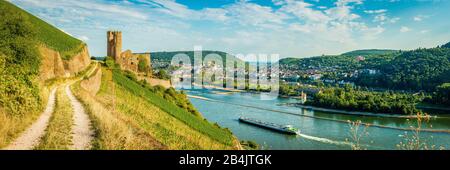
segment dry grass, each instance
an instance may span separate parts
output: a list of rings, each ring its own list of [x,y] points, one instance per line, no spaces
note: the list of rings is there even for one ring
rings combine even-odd
[[[353,150],[367,150],[367,148],[364,148],[361,142],[362,142],[362,139],[368,136],[369,136],[368,129],[369,125],[368,124],[364,125],[361,124],[363,123],[359,120],[358,120],[354,122],[349,120],[348,119],[349,129],[350,127],[349,134],[350,139],[346,139],[347,142],[350,142],[351,148]]]
[[[437,146],[433,144],[432,143],[429,138],[426,138],[422,137],[420,133],[423,126],[423,123],[428,123],[430,119],[430,116],[426,113],[422,115],[418,112],[416,118],[415,123],[415,125],[410,122],[411,123],[410,128],[410,132],[409,134],[407,130],[403,135],[402,140],[398,145],[397,143],[397,148],[401,150],[443,150],[446,149],[442,146]],[[431,127],[432,129],[432,125],[428,125]]]
[[[72,138],[71,131],[73,123],[73,110],[70,101],[64,92],[64,88],[60,87],[57,91],[57,95],[56,104],[55,110],[50,119],[49,124],[46,130],[46,134],[42,138],[40,144],[34,149],[43,150],[66,150],[70,148]]]
[[[4,110],[0,106],[0,148],[4,148],[15,139],[33,123],[37,120],[42,113],[48,101],[48,99],[51,89],[61,84],[81,78],[85,73],[89,73],[94,67],[97,63],[93,62],[93,63],[83,71],[76,76],[75,77],[59,79],[55,79],[51,81],[45,82],[39,82],[39,89],[41,101],[41,107],[36,109],[38,111],[30,111],[26,113],[28,114],[22,115],[13,115],[9,114]]]
[[[29,112],[25,115],[12,115],[5,112],[0,106],[0,148],[4,148],[5,147],[11,142],[15,139],[33,123],[37,120],[42,112],[44,107],[43,106],[47,103],[50,92],[52,87],[43,87],[41,86],[40,94],[42,101],[43,104],[41,108],[35,110],[41,110],[39,111],[31,111]]]
[[[185,149],[189,150],[196,149],[234,149],[231,147],[223,144],[213,139],[206,135],[199,132],[155,106],[150,103],[146,100],[129,92],[120,86],[116,85],[112,82],[112,76],[110,71],[104,69],[103,73],[102,86],[97,98],[99,102],[115,111],[113,112],[115,116],[131,125],[142,129],[149,134],[168,147],[168,149]]]

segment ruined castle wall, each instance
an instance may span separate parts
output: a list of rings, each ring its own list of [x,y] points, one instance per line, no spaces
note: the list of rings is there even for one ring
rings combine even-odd
[[[84,70],[91,62],[91,61],[87,46],[86,45],[82,48],[81,52],[76,55],[69,60],[63,60],[66,72],[67,73],[71,75],[74,75],[79,72]]]
[[[40,72],[39,77],[41,81],[44,81],[50,79],[60,77],[64,77],[65,73],[64,65],[59,52],[53,50],[44,46],[40,46],[38,49],[41,55],[41,61]]]
[[[44,46],[39,46],[39,51],[41,55],[41,62],[39,78],[42,81],[48,80],[54,78],[60,78],[69,76],[74,75],[79,72],[85,69],[91,62],[90,57],[87,46],[85,44],[80,52],[74,56],[69,60],[62,60],[60,53]]]
[[[94,95],[96,95],[100,89],[101,83],[102,72],[100,66],[96,71],[94,75],[88,78],[81,81],[80,86],[91,94]]]

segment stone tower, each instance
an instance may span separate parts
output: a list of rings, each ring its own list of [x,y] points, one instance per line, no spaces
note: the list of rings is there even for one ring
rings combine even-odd
[[[121,54],[122,52],[122,33],[119,31],[108,31],[107,34],[107,56],[113,57],[114,58],[116,62],[118,62]]]

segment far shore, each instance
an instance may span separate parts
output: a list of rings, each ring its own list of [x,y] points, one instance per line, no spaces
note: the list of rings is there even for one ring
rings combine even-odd
[[[231,88],[226,88],[213,85],[204,85],[193,83],[192,84],[193,86],[204,87],[202,88],[212,89],[216,89],[232,92],[244,92],[244,90],[237,89]]]
[[[416,118],[419,116],[415,115],[402,115],[386,113],[380,113],[368,112],[354,111],[350,111],[334,109],[325,108],[313,106],[299,104],[297,103],[291,103],[291,104],[304,109],[310,109],[315,111],[319,111],[333,113],[350,115],[367,116],[379,117],[396,118],[404,118],[409,119]],[[437,116],[430,116],[433,118],[437,118]]]

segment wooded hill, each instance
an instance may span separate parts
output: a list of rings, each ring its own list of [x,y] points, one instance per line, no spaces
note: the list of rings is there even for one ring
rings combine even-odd
[[[403,51],[381,50],[357,51],[335,56],[325,56],[297,59],[299,58],[289,58],[280,60],[281,67],[286,71],[294,69],[295,70],[305,71],[309,69],[315,69],[320,71],[331,79],[351,81],[357,85],[369,87],[377,87],[398,90],[410,90],[417,91],[421,90],[430,91],[434,91],[437,86],[450,81],[450,48],[446,48],[450,43],[440,47],[424,49],[424,48],[408,51]],[[379,74],[373,75],[361,75],[357,77],[347,78],[338,77],[335,73],[348,73],[363,69],[371,69],[379,71]],[[365,59],[359,62],[354,56],[362,55]]]

